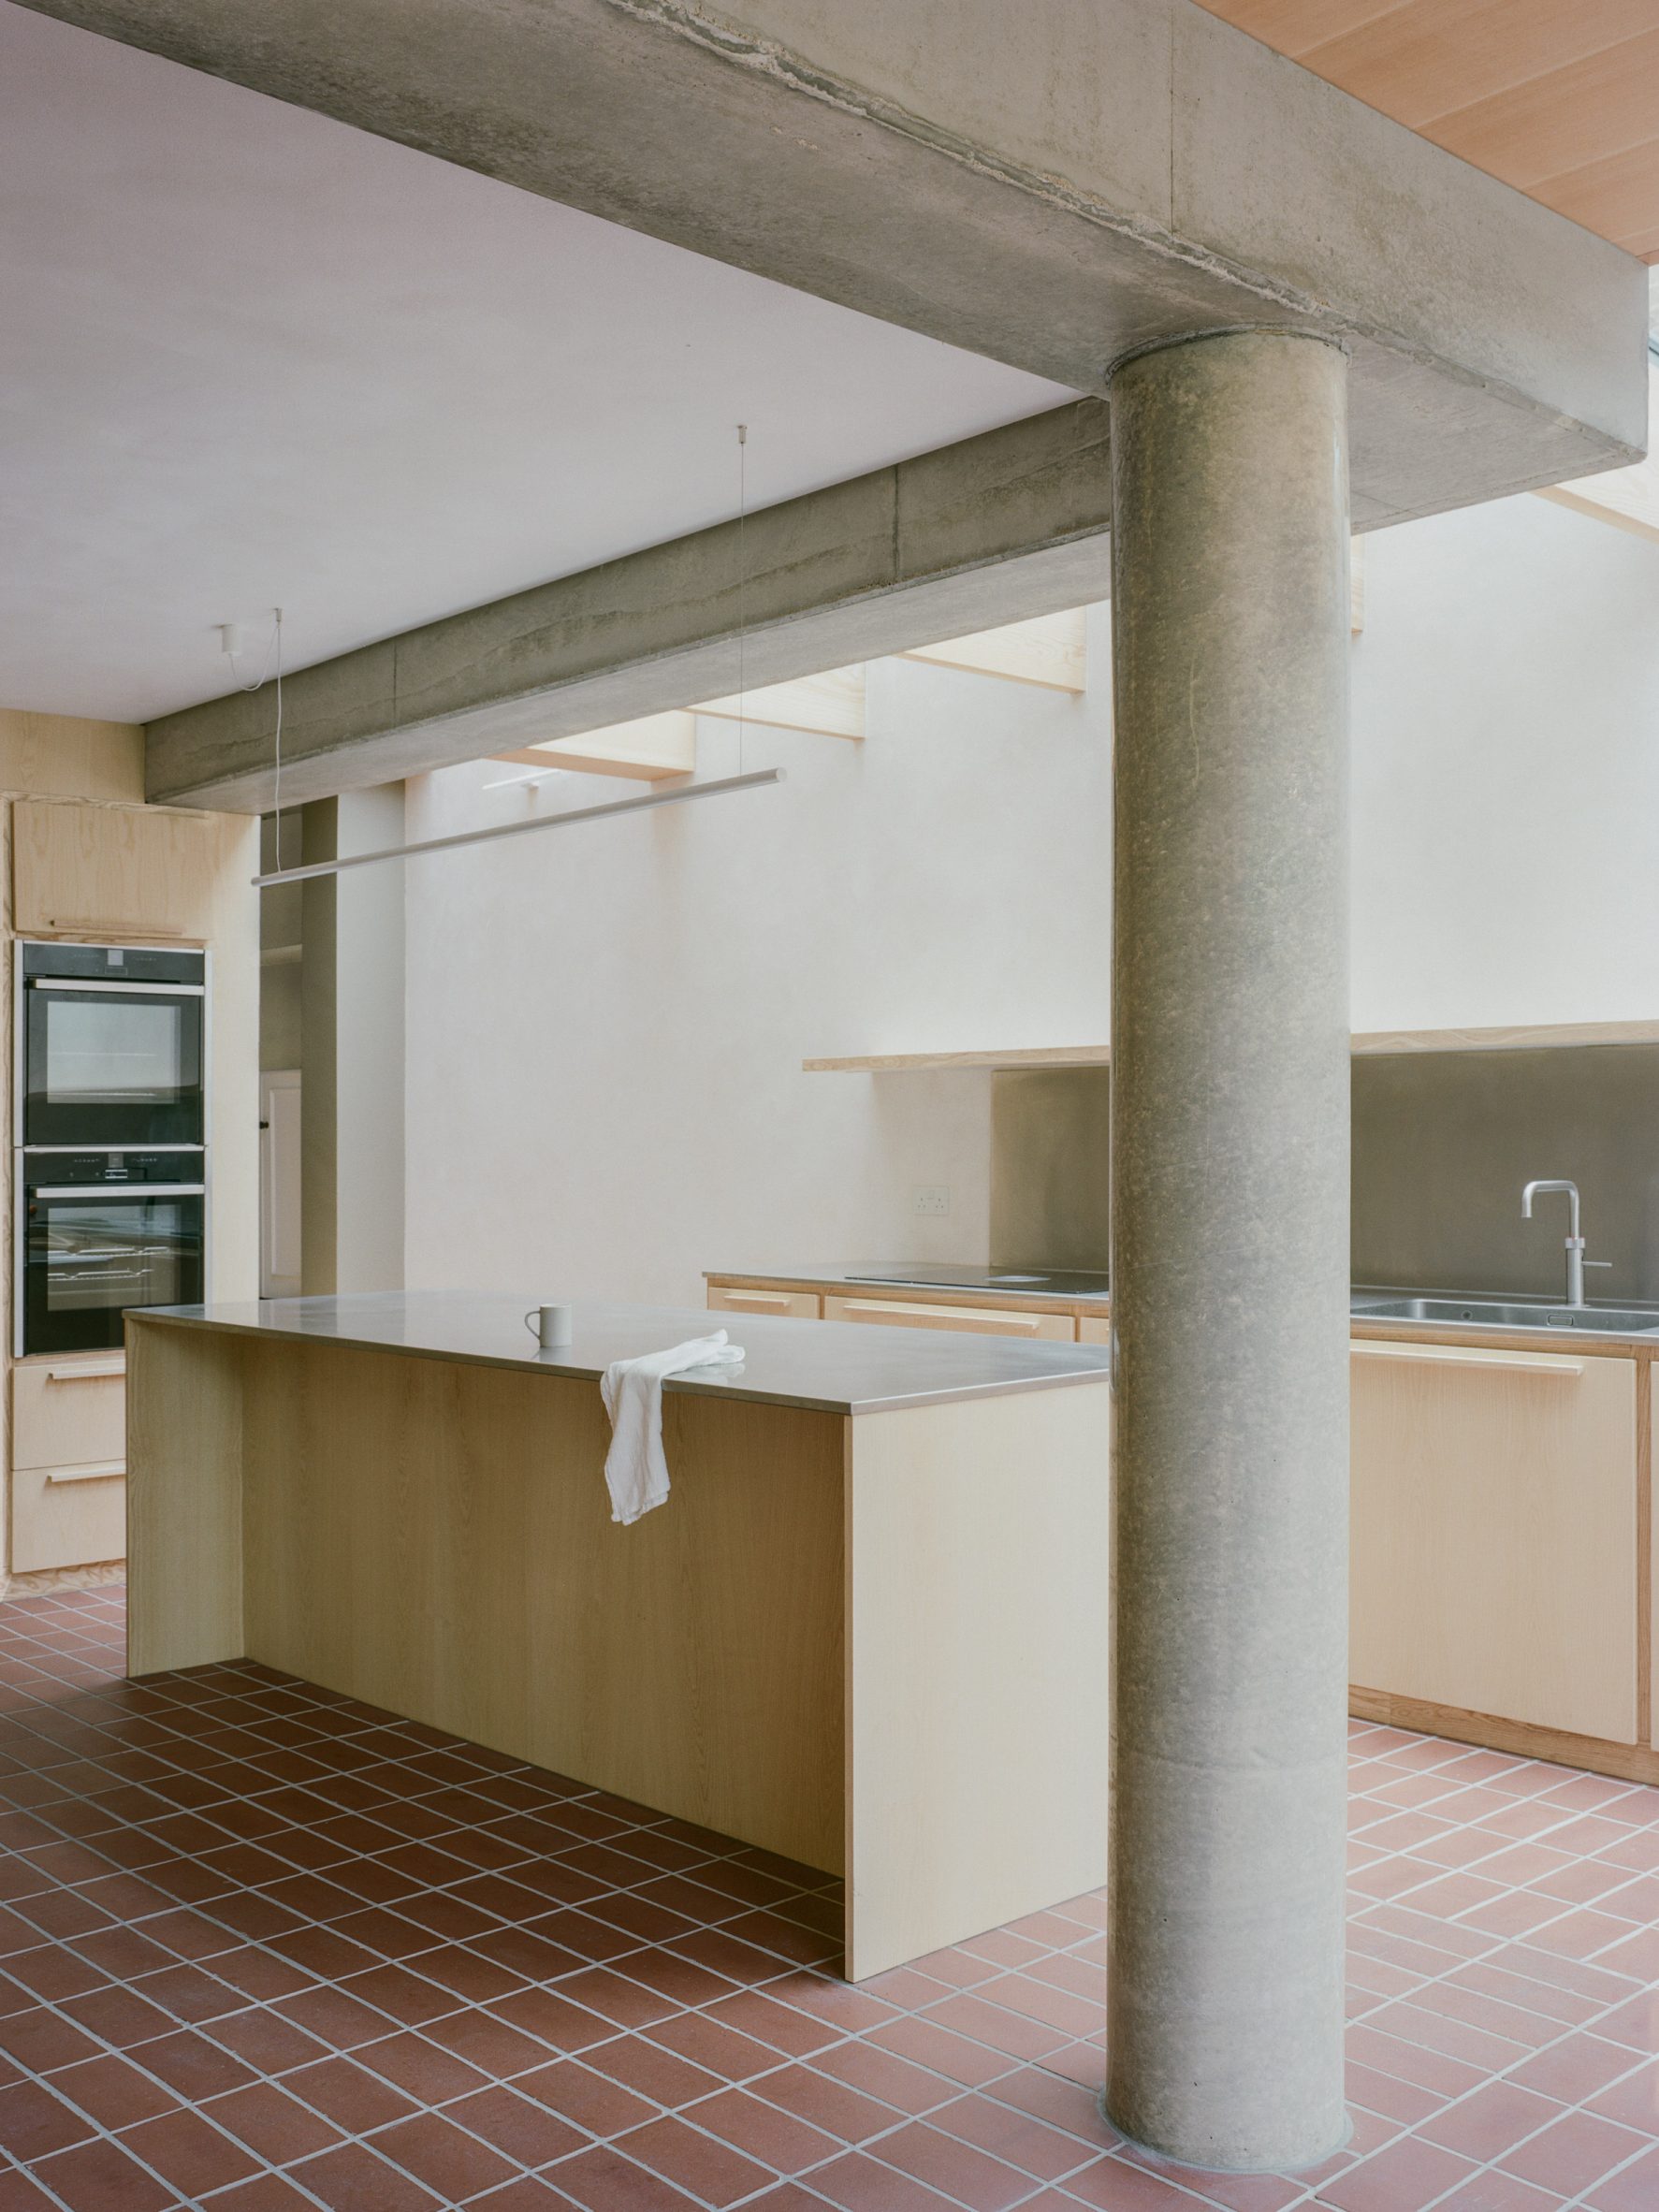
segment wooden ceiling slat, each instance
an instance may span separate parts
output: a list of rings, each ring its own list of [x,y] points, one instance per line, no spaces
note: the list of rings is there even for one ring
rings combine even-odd
[[[1301,55],[1304,65],[1413,128],[1542,77],[1655,27],[1653,0],[1410,0],[1407,7]]]
[[[1410,0],[1199,0],[1207,10],[1290,58],[1300,60],[1313,48],[1353,31],[1372,19],[1402,10]]]
[[[1201,0],[1206,8],[1393,119],[1648,261],[1659,260],[1659,182],[1652,149],[1659,140],[1659,0]]]
[[[1659,211],[1659,138],[1538,185],[1532,196],[1580,225],[1620,243],[1647,233]]]
[[[1659,138],[1659,28],[1521,86],[1446,114],[1425,126],[1422,134],[1467,161],[1525,190]]]

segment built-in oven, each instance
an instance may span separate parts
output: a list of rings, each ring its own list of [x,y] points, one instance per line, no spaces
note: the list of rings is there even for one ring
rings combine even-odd
[[[202,1302],[205,1296],[206,1156],[200,1147],[176,1152],[162,1148],[22,1152],[18,1157],[14,1347],[18,1356],[120,1347],[124,1340],[123,1315],[131,1307]]]
[[[206,1141],[207,953],[197,951],[22,941],[17,946],[14,1143],[25,1148],[203,1146]]]

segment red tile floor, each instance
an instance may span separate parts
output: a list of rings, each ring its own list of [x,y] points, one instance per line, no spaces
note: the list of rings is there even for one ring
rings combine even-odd
[[[1659,1794],[1379,1727],[1353,1729],[1352,2146],[1312,2176],[1227,2180],[1163,2164],[1121,2146],[1099,2117],[1102,1902],[1086,1896],[851,1990],[835,1979],[836,1885],[818,1875],[251,1665],[124,1683],[119,1588],[0,1605],[0,2209],[384,2212],[461,2204],[504,2212],[672,2212],[744,2205],[777,2212],[992,2212],[1035,2205],[1055,2212],[1274,2212],[1302,2203],[1349,2212],[1659,2211]]]

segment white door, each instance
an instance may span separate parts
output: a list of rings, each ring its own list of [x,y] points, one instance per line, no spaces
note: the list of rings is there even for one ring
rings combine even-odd
[[[261,1180],[260,1295],[267,1298],[295,1296],[300,1292],[301,1176],[300,1127],[301,1075],[294,1070],[261,1073]]]

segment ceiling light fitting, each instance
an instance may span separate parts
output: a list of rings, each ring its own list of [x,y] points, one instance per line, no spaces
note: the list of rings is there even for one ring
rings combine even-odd
[[[348,869],[386,861],[400,860],[598,819],[672,806],[783,781],[784,770],[775,767],[621,800],[491,827],[258,875],[252,880],[256,889],[334,876]]]

